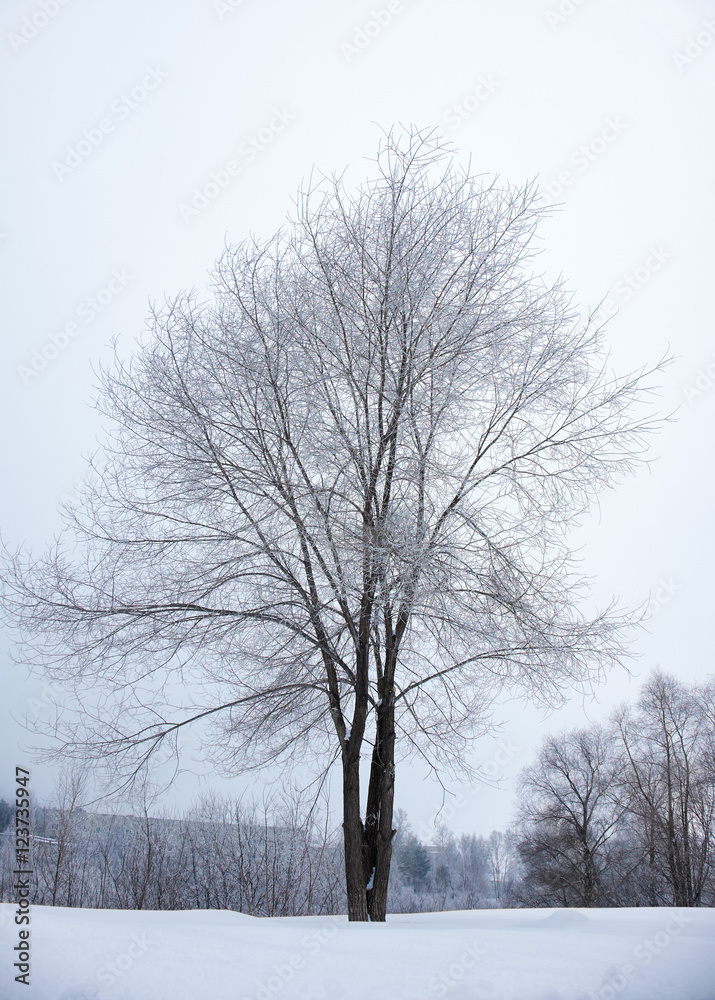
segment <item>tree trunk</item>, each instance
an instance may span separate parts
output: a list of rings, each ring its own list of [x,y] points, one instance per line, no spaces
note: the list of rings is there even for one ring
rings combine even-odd
[[[583,845],[584,880],[583,903],[583,907],[590,907],[594,905],[595,874],[592,854],[586,842]]]
[[[360,811],[359,755],[356,760],[350,751],[346,750],[343,760],[343,827],[345,868],[348,914],[349,921],[368,921],[368,916],[364,859],[364,832]]]
[[[387,896],[391,860],[392,842],[395,832],[392,826],[394,799],[394,750],[395,742],[394,719],[394,687],[383,693],[377,714],[376,735],[372,758],[366,818],[366,875],[368,879],[367,902],[371,921],[384,922],[386,918]]]

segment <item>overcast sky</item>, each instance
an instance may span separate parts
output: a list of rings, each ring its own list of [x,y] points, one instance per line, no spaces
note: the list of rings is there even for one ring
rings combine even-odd
[[[715,3],[704,0],[397,0],[369,2],[214,0],[7,1],[0,15],[4,147],[0,243],[3,288],[2,445],[2,532],[7,541],[43,549],[60,525],[56,507],[83,476],[84,456],[96,447],[93,368],[116,335],[126,353],[145,324],[150,302],[204,283],[226,240],[238,241],[251,230],[266,237],[282,224],[298,184],[314,166],[363,175],[381,129],[399,122],[438,127],[484,173],[519,183],[538,174],[546,200],[564,204],[542,228],[544,268],[563,274],[585,307],[605,298],[614,363],[620,370],[655,362],[668,350],[678,357],[663,379],[663,407],[680,412],[655,443],[656,463],[604,499],[575,537],[601,602],[615,595],[631,607],[651,600],[650,630],[639,635],[633,680],[615,671],[593,700],[578,698],[547,718],[519,702],[502,703],[502,751],[491,739],[474,746],[474,762],[504,779],[502,790],[451,788],[462,796],[446,818],[457,832],[503,827],[512,815],[512,779],[547,732],[605,717],[611,705],[635,695],[641,678],[657,665],[691,681],[715,672],[712,653],[714,531],[712,518],[715,358],[712,238],[715,230]],[[3,649],[0,794],[8,795],[15,764],[27,764],[26,735],[11,717],[43,711],[43,685],[12,664]],[[415,767],[397,777],[397,799],[417,824],[432,822],[441,794]],[[166,801],[183,805],[199,791],[198,782],[187,776]],[[51,792],[55,774],[38,765],[34,783],[39,799]],[[219,790],[244,787],[245,782],[216,780]]]

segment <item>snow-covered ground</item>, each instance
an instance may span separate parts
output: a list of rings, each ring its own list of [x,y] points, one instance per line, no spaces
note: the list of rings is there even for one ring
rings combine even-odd
[[[4,1000],[241,1000],[433,1000],[593,1000],[715,1000],[715,910],[664,909],[467,911],[390,917],[385,925],[349,925],[343,916],[261,919],[225,911],[135,912],[33,907],[31,930],[31,987],[14,983],[12,948],[18,942],[11,905],[0,906],[0,997]]]

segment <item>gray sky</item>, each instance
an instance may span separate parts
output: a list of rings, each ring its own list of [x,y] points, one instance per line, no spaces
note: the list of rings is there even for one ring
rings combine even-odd
[[[2,439],[2,528],[5,539],[41,549],[59,528],[57,505],[83,475],[83,458],[96,444],[92,369],[115,335],[126,352],[145,325],[149,302],[203,284],[223,245],[253,231],[266,237],[282,224],[294,191],[313,165],[362,175],[377,146],[379,129],[399,122],[438,126],[473,162],[474,170],[520,182],[539,174],[547,199],[564,205],[542,228],[544,268],[565,277],[584,306],[606,299],[614,362],[621,370],[657,361],[668,349],[678,357],[664,377],[664,409],[680,411],[656,442],[657,462],[611,494],[575,534],[601,602],[617,594],[626,605],[652,601],[649,631],[639,636],[634,673],[642,677],[656,664],[690,681],[714,672],[711,637],[715,535],[712,516],[715,343],[713,335],[712,234],[715,228],[715,3],[710,0],[477,0],[390,0],[333,2],[126,0],[8,1],[0,14],[4,147],[0,250],[3,294]],[[639,682],[618,671],[589,701],[579,697],[545,720],[531,707],[504,701],[502,749],[489,739],[475,747],[474,760],[504,777],[503,790],[464,790],[447,820],[454,829],[485,831],[507,824],[512,810],[511,780],[547,731],[604,717],[610,706],[635,694]],[[12,767],[30,759],[19,747],[27,737],[9,716],[45,712],[42,683],[28,678],[3,653],[0,794],[9,794]],[[425,784],[417,767],[398,772],[398,800],[417,824],[430,822],[440,801],[439,787]],[[183,805],[199,791],[197,781],[185,777],[167,801]],[[55,777],[45,766],[34,769],[37,796],[49,794]],[[243,787],[241,781],[215,781],[220,790]]]

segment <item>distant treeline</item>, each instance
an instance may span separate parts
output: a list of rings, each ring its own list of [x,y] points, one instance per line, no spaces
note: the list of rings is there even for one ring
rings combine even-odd
[[[299,794],[289,793],[260,807],[256,803],[208,795],[182,816],[150,815],[147,803],[134,815],[101,814],[81,809],[80,783],[69,781],[62,788],[55,806],[34,809],[32,850],[34,875],[33,903],[49,905],[125,909],[230,909],[263,916],[340,912],[344,900],[337,839],[319,822],[316,810]],[[8,900],[12,881],[12,846],[8,837],[0,861],[1,899]]]
[[[414,912],[469,908],[528,906],[712,906],[715,902],[715,692],[713,685],[689,686],[657,672],[647,682],[636,705],[619,710],[607,723],[546,738],[534,762],[520,774],[517,820],[508,831],[456,837],[444,826],[437,828],[430,844],[417,837],[404,811],[397,811],[389,903],[389,912]],[[182,816],[151,816],[146,804],[133,815],[98,814],[81,809],[81,782],[65,781],[53,806],[33,810],[34,901],[38,904],[121,909],[231,909],[259,916],[345,913],[342,837],[329,823],[328,813],[303,793],[290,788],[263,802],[207,796]],[[11,838],[4,836],[0,864],[0,899],[10,901],[13,863]],[[12,807],[0,800],[0,832],[12,819]]]
[[[346,912],[341,831],[329,828],[326,814],[294,790],[262,804],[208,795],[182,816],[150,816],[147,808],[139,815],[100,814],[83,810],[70,784],[56,805],[33,810],[33,900],[36,904],[121,909],[231,909],[260,916],[276,916]],[[411,912],[504,905],[510,875],[503,866],[510,857],[504,834],[494,833],[488,838],[465,834],[458,841],[443,827],[438,830],[433,843],[425,844],[411,832],[405,813],[397,811],[398,831],[394,841],[391,912]],[[6,837],[0,861],[0,899],[9,901],[13,865],[10,837]]]

